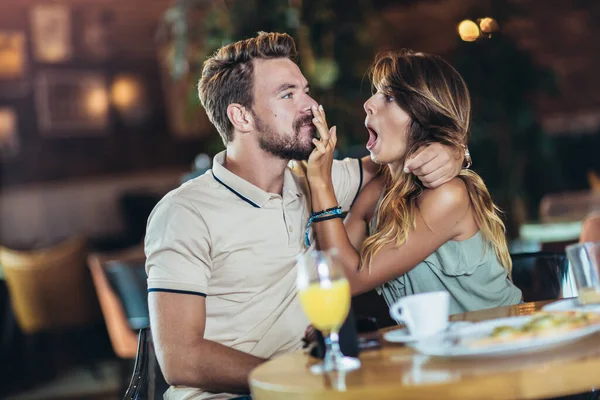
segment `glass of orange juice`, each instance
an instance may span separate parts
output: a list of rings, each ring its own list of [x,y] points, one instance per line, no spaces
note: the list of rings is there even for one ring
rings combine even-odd
[[[343,356],[339,343],[339,330],[348,315],[351,300],[350,287],[342,268],[338,263],[334,252],[324,252],[315,250],[304,254],[298,257],[297,270],[297,284],[299,299],[303,310],[314,327],[322,332],[325,339],[326,350],[323,362],[312,366],[310,371],[316,374],[320,374],[331,371],[350,371],[360,367],[360,361],[355,358]]]

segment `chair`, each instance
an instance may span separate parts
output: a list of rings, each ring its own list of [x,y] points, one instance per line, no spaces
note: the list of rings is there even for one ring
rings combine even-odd
[[[92,285],[89,274],[85,266],[87,253],[86,241],[82,238],[73,238],[50,248],[33,251],[17,251],[0,247],[0,265],[2,265],[13,309],[18,325],[24,333],[29,334],[45,330],[54,330],[85,325],[99,321],[100,316],[97,302],[93,294]]]
[[[88,258],[88,263],[112,347],[114,352],[120,359],[121,394],[127,386],[132,363],[136,356],[138,343],[138,330],[149,326],[149,315],[147,299],[147,287],[145,269],[145,258],[142,245],[140,245],[114,253],[92,253]]]
[[[520,288],[523,294],[523,300],[526,302],[557,299],[562,298],[563,294],[563,285],[568,272],[568,261],[564,253],[556,252],[538,252],[532,253],[510,254],[513,262],[512,278],[515,285]]]
[[[80,237],[75,237],[52,247],[31,251],[17,251],[0,246],[0,259],[16,324],[23,334],[24,346],[22,355],[16,355],[18,367],[26,370],[26,376],[33,375],[36,380],[56,373],[57,360],[64,360],[65,352],[73,358],[82,359],[87,363],[91,363],[99,348],[95,331],[101,319],[97,299],[95,298],[89,273],[86,267],[87,246],[86,240]],[[14,339],[16,344],[21,337],[18,332]]]
[[[142,246],[136,247],[110,254],[93,253],[87,258],[94,284],[113,349],[116,355],[122,359],[131,360],[136,357],[138,339],[137,330],[149,326],[149,320],[147,300],[146,277],[144,268],[145,257]]]
[[[124,400],[155,400],[163,399],[163,395],[169,386],[164,378],[156,357],[151,330],[149,327],[140,330],[137,349],[137,354],[131,380],[124,396]]]

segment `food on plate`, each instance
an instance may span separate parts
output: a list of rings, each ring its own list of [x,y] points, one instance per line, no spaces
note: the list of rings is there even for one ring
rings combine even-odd
[[[598,324],[600,329],[600,313],[576,311],[563,311],[561,312],[542,312],[535,314],[531,320],[520,326],[515,326],[503,325],[495,327],[489,335],[484,337],[473,340],[465,340],[469,346],[485,346],[499,344],[510,343],[523,340],[559,335],[565,332],[572,331]]]

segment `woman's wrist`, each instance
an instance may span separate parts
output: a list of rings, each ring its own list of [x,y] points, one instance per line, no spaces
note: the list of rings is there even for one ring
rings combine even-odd
[[[333,187],[332,181],[330,180],[318,178],[314,178],[308,180],[309,185],[312,191],[313,190],[324,191],[329,189]]]
[[[312,209],[311,211],[315,212],[327,209],[333,207],[338,206],[338,202],[334,191],[332,186],[323,185],[321,189],[317,189],[311,185],[311,197]]]

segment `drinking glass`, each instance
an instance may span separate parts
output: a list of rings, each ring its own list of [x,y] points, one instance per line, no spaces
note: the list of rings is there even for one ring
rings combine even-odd
[[[310,371],[315,374],[321,374],[331,371],[350,371],[360,367],[360,361],[356,358],[343,356],[339,343],[339,330],[348,315],[351,297],[349,284],[334,252],[327,252],[314,250],[299,256],[297,264],[297,287],[302,308],[313,326],[322,332],[325,340],[326,350],[323,362],[312,366]]]
[[[566,251],[575,279],[576,284],[578,291],[578,295],[579,303],[583,305],[590,304],[600,304],[600,242],[588,242],[566,246]]]

